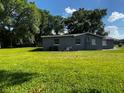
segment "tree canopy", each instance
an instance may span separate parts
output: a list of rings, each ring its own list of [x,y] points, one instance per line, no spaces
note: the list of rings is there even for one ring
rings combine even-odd
[[[32,37],[32,33],[33,34],[39,31],[40,17],[40,15],[36,6],[34,3],[29,3],[25,0],[0,0],[0,27],[1,31],[8,31],[10,39],[11,46],[12,44],[12,43],[17,41],[19,40],[23,41],[24,39],[28,39]]]
[[[102,35],[106,35],[105,31],[104,30],[104,25],[102,19],[107,13],[105,12],[108,10],[104,9],[100,9],[90,10],[86,10],[83,8],[80,9],[72,14],[72,16],[66,19],[65,22],[66,25],[68,29],[70,34],[80,33],[89,32],[95,34]]]
[[[105,33],[104,28],[104,24],[102,20],[102,19],[106,14],[107,9],[99,9],[91,10],[79,9],[79,10],[74,12],[71,17],[65,18],[64,18],[61,16],[55,15],[57,16],[52,15],[49,11],[45,10],[39,9],[34,2],[29,2],[26,0],[0,0],[0,47],[2,42],[2,47],[9,47],[26,44],[34,44],[41,40],[41,35],[50,35],[54,34],[51,32],[54,31],[56,35],[57,35],[62,32],[64,33],[64,29],[67,28],[68,30],[68,34],[72,34],[88,32],[95,34],[102,35],[102,36],[107,34]]]

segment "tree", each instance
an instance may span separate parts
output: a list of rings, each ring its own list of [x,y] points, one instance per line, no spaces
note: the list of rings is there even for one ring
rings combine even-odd
[[[45,10],[38,9],[38,10],[40,13],[41,18],[40,21],[39,30],[40,28],[39,34],[38,32],[35,36],[35,40],[38,46],[39,44],[40,46],[41,40],[41,36],[44,35],[51,35],[52,33],[53,25],[52,27],[53,23],[52,25],[53,20],[53,16],[51,15],[49,11]]]
[[[11,44],[7,41],[10,41],[10,37],[9,32],[3,29],[0,29],[0,45],[2,48],[5,47],[9,46]],[[4,43],[4,44],[3,45],[3,43]]]
[[[19,19],[17,26],[15,30],[16,32],[17,30],[16,35],[17,37],[21,39],[20,40],[28,44],[29,43],[35,43],[35,34],[39,33],[40,29],[39,30],[40,22],[41,18],[40,13],[34,3],[30,3],[28,7],[25,9],[23,10],[26,10],[22,13],[21,18],[21,20]]]
[[[102,18],[107,14],[106,11],[108,10],[104,9],[99,9],[91,10],[79,9],[79,10],[73,13],[71,17],[67,18],[65,21],[65,23],[68,29],[70,34],[80,33],[89,32],[95,34],[102,35],[106,35],[105,31],[104,30],[104,25],[102,21]]]
[[[49,11],[45,10],[41,10],[40,8],[39,12],[40,11],[42,19],[41,20],[40,28],[41,34],[42,35],[47,35],[52,34],[52,30],[55,30],[56,35],[57,34],[62,31],[63,31],[64,27],[64,18],[60,16],[52,16]]]
[[[64,30],[64,18],[60,16],[53,16],[53,28],[57,36],[59,33],[59,32],[63,32]]]
[[[47,35],[51,34],[52,28],[52,21],[53,17],[50,13],[49,11],[45,10],[43,10],[39,9],[42,19],[40,21],[40,28],[39,26],[40,30],[40,35]]]
[[[1,10],[0,17],[0,29],[4,29],[2,30],[7,31],[9,32],[9,36],[11,37],[10,41],[9,41],[12,48],[12,44],[17,41],[21,39],[30,38],[35,33],[39,31],[39,30],[38,26],[39,28],[40,18],[41,18],[38,10],[34,3],[28,3],[27,0],[0,0],[0,6]],[[12,40],[15,38],[16,38],[16,40]]]

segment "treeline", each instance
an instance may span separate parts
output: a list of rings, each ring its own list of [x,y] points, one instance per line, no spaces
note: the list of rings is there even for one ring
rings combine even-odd
[[[40,9],[36,6],[34,2],[29,2],[26,0],[0,0],[0,47],[12,47],[25,46],[29,46],[33,45],[36,46],[40,44],[42,35],[52,35],[53,33],[57,35],[61,33],[65,34],[65,28],[68,29],[66,34],[72,34],[79,33],[90,32],[94,34],[102,35],[106,35],[107,34],[104,30],[104,24],[102,20],[102,19],[106,14],[107,9],[100,9],[90,10],[80,9],[72,14],[73,15],[67,18],[63,18],[62,16],[55,16],[51,15],[49,11]]]

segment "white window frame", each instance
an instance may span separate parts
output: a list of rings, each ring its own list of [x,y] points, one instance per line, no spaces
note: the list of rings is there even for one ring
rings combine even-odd
[[[90,38],[88,36],[86,39],[87,42],[90,42]]]
[[[77,45],[81,45],[81,39],[77,38],[75,40],[75,44]],[[79,40],[79,43],[77,43],[77,40]]]
[[[96,39],[92,39],[91,41],[92,45],[96,45]]]
[[[105,40],[103,40],[102,43],[103,46],[107,46],[107,41]]]
[[[55,37],[54,41],[54,45],[60,45],[60,39],[56,38]],[[59,43],[57,44],[55,41],[56,40],[58,40]]]

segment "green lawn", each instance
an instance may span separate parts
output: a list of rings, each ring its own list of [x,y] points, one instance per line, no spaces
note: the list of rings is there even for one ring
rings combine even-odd
[[[0,93],[124,93],[124,49],[116,50],[92,51],[84,51],[62,52],[48,52],[30,51],[36,49],[34,48],[20,48],[18,49],[0,49]]]

